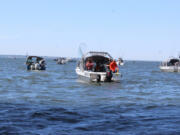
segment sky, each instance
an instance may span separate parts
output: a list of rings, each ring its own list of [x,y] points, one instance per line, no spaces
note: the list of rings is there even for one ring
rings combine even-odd
[[[128,60],[163,60],[171,56],[177,56],[180,52],[180,0],[0,0],[0,54],[23,55],[58,56],[75,57],[80,57],[78,49],[82,47],[84,52],[91,51],[105,51],[110,53],[114,58],[121,57]]]

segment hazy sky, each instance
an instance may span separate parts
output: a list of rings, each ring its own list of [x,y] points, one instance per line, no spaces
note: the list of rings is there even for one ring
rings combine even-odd
[[[113,57],[117,57],[121,56],[125,59],[142,60],[160,60],[165,59],[172,55],[177,56],[180,51],[180,0],[0,0],[0,54],[17,54],[24,55],[27,53],[31,55],[62,56],[78,56],[78,48],[80,44],[83,44],[85,50],[106,51],[110,53]]]

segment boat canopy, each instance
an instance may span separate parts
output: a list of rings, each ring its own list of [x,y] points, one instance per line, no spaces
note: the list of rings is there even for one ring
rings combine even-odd
[[[37,56],[28,56],[26,62],[26,64],[32,63],[34,58],[35,59],[37,63],[38,62],[42,60],[44,60],[44,58]]]
[[[112,60],[113,59],[109,53],[105,52],[97,52],[91,51],[87,53],[82,57],[83,61],[85,61],[85,62],[89,59],[90,59],[95,62],[106,63],[110,60]]]
[[[175,63],[180,62],[180,60],[175,58],[174,59],[170,59],[169,63],[172,65],[175,65]]]
[[[105,52],[97,52],[91,51],[87,53],[82,57],[85,59],[89,57],[99,56],[104,57],[111,59],[113,59],[109,53]]]

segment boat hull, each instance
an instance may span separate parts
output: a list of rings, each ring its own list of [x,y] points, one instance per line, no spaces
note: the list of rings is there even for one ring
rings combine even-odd
[[[164,72],[180,72],[180,67],[178,66],[160,66],[160,70]]]
[[[106,72],[98,72],[86,71],[82,71],[78,68],[76,68],[76,72],[79,78],[80,79],[84,81],[95,82],[107,82],[106,76]],[[112,77],[111,81],[118,82],[120,82],[120,80],[122,77],[122,75],[118,73],[113,73],[113,77]]]

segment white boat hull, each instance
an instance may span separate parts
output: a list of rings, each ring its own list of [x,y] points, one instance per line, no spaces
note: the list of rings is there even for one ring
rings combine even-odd
[[[178,66],[160,66],[160,70],[164,72],[180,72],[180,67]]]
[[[100,75],[100,79],[99,81],[102,82],[106,82],[106,72],[99,72],[85,71],[80,70],[80,68],[76,68],[76,72],[80,79],[87,81],[94,82],[98,82],[98,75],[99,77]],[[119,73],[113,73],[112,81],[119,82],[122,77],[123,76]]]

